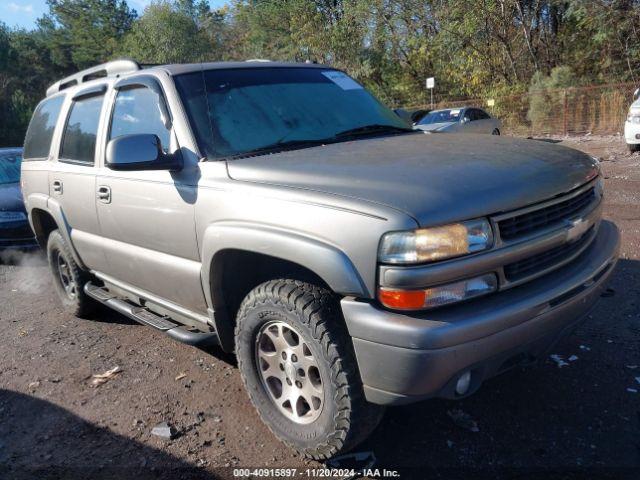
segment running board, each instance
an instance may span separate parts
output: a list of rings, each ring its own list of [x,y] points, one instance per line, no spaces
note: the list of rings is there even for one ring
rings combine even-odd
[[[89,297],[124,315],[144,325],[152,327],[165,333],[173,339],[189,345],[196,346],[219,345],[219,340],[218,335],[214,332],[205,332],[190,330],[184,326],[175,322],[169,317],[159,315],[143,307],[128,302],[112,294],[106,289],[87,282],[84,287],[84,291]]]

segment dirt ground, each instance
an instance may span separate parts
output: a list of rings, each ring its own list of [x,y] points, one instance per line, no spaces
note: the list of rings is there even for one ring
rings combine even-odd
[[[306,469],[323,466],[294,454],[275,439],[259,419],[245,395],[233,358],[215,349],[205,351],[176,343],[161,333],[132,322],[114,312],[103,311],[92,320],[80,320],[63,313],[54,294],[47,269],[38,256],[29,256],[19,265],[0,265],[0,478],[233,478],[233,467],[298,467],[298,478],[307,478]],[[606,180],[605,216],[615,221],[623,233],[622,255],[609,290],[587,321],[555,350],[569,364],[561,368],[551,359],[535,367],[512,371],[486,383],[477,394],[460,402],[437,400],[389,409],[379,429],[357,452],[374,452],[377,468],[400,469],[401,478],[572,477],[640,478],[640,177],[640,154],[629,155],[620,137],[582,137],[561,142],[600,157]],[[176,428],[178,437],[168,442],[150,434],[152,428],[163,420]],[[102,373],[118,365],[122,371],[101,386],[91,386],[91,375]],[[477,423],[477,431],[458,425],[452,419],[458,409]]]

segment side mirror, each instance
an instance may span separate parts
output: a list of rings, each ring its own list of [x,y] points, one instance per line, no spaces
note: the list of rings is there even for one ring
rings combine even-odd
[[[163,152],[160,139],[155,134],[135,134],[119,136],[108,142],[106,154],[106,166],[112,170],[123,171],[154,170],[164,170],[177,171],[183,168],[182,158],[178,155],[167,154]]]
[[[634,91],[633,95],[633,99],[635,100],[639,98],[637,97],[640,97],[640,88],[638,88]]]

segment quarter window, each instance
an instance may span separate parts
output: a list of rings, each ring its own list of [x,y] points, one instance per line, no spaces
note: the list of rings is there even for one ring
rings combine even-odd
[[[75,101],[71,108],[64,134],[62,148],[60,154],[61,159],[76,162],[90,164],[94,164],[97,132],[104,97],[100,95],[96,96],[86,97]]]
[[[49,156],[52,138],[64,99],[63,95],[48,99],[40,103],[36,109],[30,122],[26,135],[24,145],[24,160],[46,159]]]
[[[167,151],[170,139],[170,133],[166,126],[167,121],[164,117],[161,102],[165,101],[149,88],[142,87],[119,90],[115,102],[110,133],[110,139],[116,138],[123,135],[140,134],[155,134],[160,139],[163,149]]]

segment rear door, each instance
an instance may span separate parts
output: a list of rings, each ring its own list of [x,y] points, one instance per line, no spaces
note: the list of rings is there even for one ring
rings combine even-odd
[[[476,127],[475,132],[480,133],[491,134],[494,127],[494,121],[487,113],[480,109],[474,109],[475,113],[476,121],[475,119]]]
[[[96,173],[96,147],[98,134],[101,127],[106,85],[98,85],[80,91],[74,95],[66,111],[66,117],[59,148],[56,154],[56,160],[49,174],[50,188],[50,201],[59,204],[65,220],[71,228],[71,239],[84,264],[91,269],[101,270],[105,265],[105,258],[100,243],[100,229],[96,209],[95,195]]]
[[[206,312],[200,276],[201,269],[195,231],[194,204],[196,198],[199,169],[187,168],[180,172],[160,171],[115,171],[102,166],[96,187],[98,196],[98,211],[108,263],[101,272],[112,278],[194,311]],[[157,135],[165,152],[181,154],[161,84],[149,75],[129,79],[120,83],[111,94],[112,107],[105,143],[122,135],[147,134]]]

